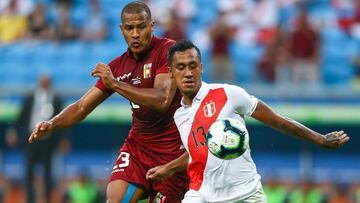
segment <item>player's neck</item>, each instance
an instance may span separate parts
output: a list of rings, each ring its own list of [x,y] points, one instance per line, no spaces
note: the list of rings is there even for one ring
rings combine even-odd
[[[183,96],[183,102],[185,105],[190,107],[191,105],[192,107],[192,99],[191,98],[187,96]]]
[[[141,59],[144,54],[143,52],[139,53],[136,54],[136,53],[131,52],[132,57],[137,61]]]
[[[183,103],[187,106],[191,107],[194,99],[196,95],[197,94],[193,95],[183,95]]]

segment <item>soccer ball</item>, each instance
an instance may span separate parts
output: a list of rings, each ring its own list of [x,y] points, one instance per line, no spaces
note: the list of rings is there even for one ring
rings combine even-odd
[[[209,151],[215,156],[222,159],[228,160],[236,158],[242,155],[247,149],[249,145],[249,136],[246,128],[244,124],[237,120],[229,118],[223,118],[215,121],[210,127],[207,134],[206,141]]]

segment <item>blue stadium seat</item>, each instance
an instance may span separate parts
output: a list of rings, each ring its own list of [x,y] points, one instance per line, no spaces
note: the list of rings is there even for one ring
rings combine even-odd
[[[35,43],[17,43],[0,48],[1,83],[20,86],[35,82],[38,74],[42,72],[48,72],[57,77],[56,82],[58,85],[67,84],[75,84],[80,82],[86,85],[94,81],[89,75],[90,70],[98,62],[108,63],[112,59],[124,52],[128,48],[121,35],[120,31],[117,25],[120,23],[120,12],[124,5],[132,0],[119,1],[107,0],[100,1],[100,2],[105,13],[111,21],[109,42],[91,43],[74,41],[59,44],[50,42]],[[354,68],[350,61],[360,53],[359,46],[359,42],[352,39],[341,30],[335,27],[331,27],[322,30],[321,33],[323,45],[322,52],[321,72],[326,83],[337,83],[348,82],[352,79],[354,72]],[[245,83],[250,82],[255,79],[256,69],[256,63],[262,51],[261,47],[253,46],[253,47],[237,44],[232,44],[230,51],[236,73],[236,77],[240,83]],[[195,17],[190,21],[187,31],[187,35],[190,39],[194,32],[200,29],[206,29],[216,18],[218,14],[218,6],[216,0],[195,0],[198,10]],[[328,5],[328,0],[317,0],[311,2],[309,8],[312,17],[330,17],[334,14],[334,10]],[[76,21],[80,22],[85,19],[88,11],[88,0],[74,0],[72,16]],[[204,67],[204,81],[209,80],[210,72],[210,60],[211,54],[206,50],[202,50]],[[54,2],[47,0],[41,0],[47,3],[49,15],[55,18],[57,14],[54,7]],[[13,74],[18,77],[12,79],[6,76],[3,72]],[[294,7],[289,7],[287,14],[294,14]],[[161,29],[157,29],[156,32],[161,34]]]
[[[340,42],[346,41],[350,38],[339,28],[335,27],[329,27],[321,30],[321,38],[324,44],[325,43],[329,43]]]
[[[202,80],[208,83],[212,82],[211,81],[211,55],[210,50],[201,50],[202,64],[203,62],[203,69]]]
[[[195,15],[192,21],[193,21],[192,23],[196,24],[196,25],[201,27],[205,26],[209,26],[215,21],[218,16],[218,14],[217,10],[213,9],[209,7],[203,7],[200,9],[198,9],[196,16]]]
[[[240,83],[248,83],[252,81],[256,78],[256,66],[257,60],[260,56],[263,50],[263,48],[262,47],[254,46],[247,46],[234,43],[230,46],[230,53],[233,61],[233,65],[234,67],[237,80]]]
[[[203,8],[207,8],[216,9],[218,7],[217,0],[197,0],[195,1],[198,7],[198,10],[201,10]]]
[[[90,13],[89,6],[88,4],[90,3],[84,3],[82,4],[77,6],[73,6],[72,8],[71,15],[71,19],[74,25],[78,27],[83,25],[83,24],[87,22],[87,17]]]
[[[346,60],[346,58],[333,56],[334,57],[328,58],[326,59],[321,67],[322,77],[323,75],[323,81],[327,84],[336,84],[340,85],[344,84],[348,84],[354,77],[355,72],[355,68],[353,64],[351,64],[349,60]]]
[[[360,49],[359,42],[347,36],[339,30],[328,30],[323,32],[324,38],[322,48],[322,71],[323,79],[326,84],[347,84],[354,78],[355,72],[355,68],[353,62],[360,52],[359,51]]]
[[[35,86],[33,81],[31,81],[31,78],[27,77],[26,74],[22,71],[18,71],[19,69],[17,65],[16,64],[12,64],[12,67],[4,70],[5,74],[0,74],[0,86],[4,87],[8,91],[18,90],[23,91],[29,90],[31,88]],[[6,64],[5,64],[3,65],[8,65]],[[30,80],[30,81],[28,80],[29,78]]]

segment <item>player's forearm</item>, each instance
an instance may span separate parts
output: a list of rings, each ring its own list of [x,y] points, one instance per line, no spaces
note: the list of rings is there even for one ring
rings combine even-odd
[[[288,118],[283,117],[284,120],[276,129],[285,134],[289,135],[312,142],[318,145],[322,145],[325,139],[323,135],[312,130],[298,122],[289,118]]]
[[[166,165],[169,170],[173,172],[182,171],[187,169],[188,162],[189,160],[189,156],[187,152],[186,152],[178,158],[170,162]]]
[[[252,115],[256,119],[273,128],[283,133],[284,134],[289,135],[306,140],[307,140],[319,145],[322,145],[324,141],[324,136],[310,129],[303,125],[298,122],[288,118],[286,118],[273,111],[270,107],[263,102],[259,100],[256,108]]]
[[[67,107],[57,115],[52,118],[49,122],[51,123],[52,129],[53,130],[55,130],[69,127],[79,122],[84,119],[87,115],[88,114],[82,105],[78,102],[72,104]]]
[[[134,103],[138,105],[144,106],[163,112],[167,111],[171,103],[173,98],[172,95],[168,95],[162,91],[154,88],[137,88],[130,85],[126,83],[119,81],[115,81],[117,82],[114,82],[111,88],[116,92]]]
[[[51,120],[53,129],[56,129],[69,127],[79,122],[85,118],[89,114],[101,103],[107,98],[110,96],[99,89],[95,87],[93,87],[79,99],[79,100],[65,108],[63,111],[53,118]]]

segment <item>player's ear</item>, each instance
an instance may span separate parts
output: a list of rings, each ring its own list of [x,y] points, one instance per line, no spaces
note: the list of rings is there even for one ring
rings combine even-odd
[[[154,32],[155,28],[155,21],[153,20],[151,20],[151,25],[150,23],[151,27],[151,31]]]
[[[201,74],[203,74],[203,63],[200,64]]]
[[[123,25],[121,24],[120,23],[119,27],[122,33],[123,33]]]
[[[173,72],[171,66],[169,66],[169,71],[171,75],[171,78],[174,78]]]

